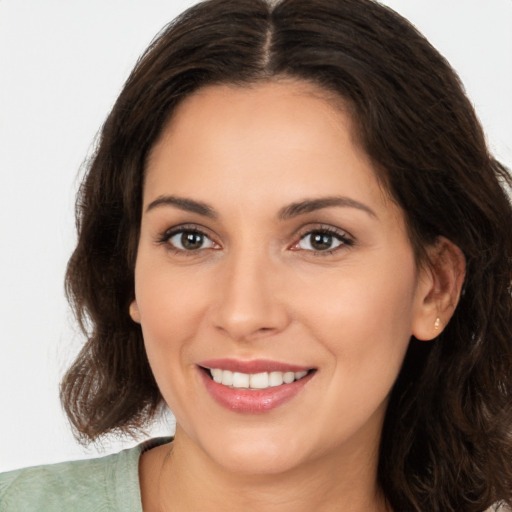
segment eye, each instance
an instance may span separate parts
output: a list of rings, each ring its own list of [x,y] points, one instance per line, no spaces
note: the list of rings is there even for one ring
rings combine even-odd
[[[205,249],[213,249],[219,246],[214,242],[204,233],[196,229],[185,229],[181,228],[181,229],[168,232],[160,239],[160,242],[169,244],[173,248],[178,251],[183,251],[190,252]]]
[[[354,241],[345,234],[332,229],[322,229],[312,230],[301,236],[299,242],[293,246],[292,250],[303,250],[315,252],[331,253],[339,248],[343,246],[352,246]]]

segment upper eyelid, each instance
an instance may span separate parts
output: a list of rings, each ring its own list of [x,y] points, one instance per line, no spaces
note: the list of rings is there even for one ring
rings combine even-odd
[[[169,237],[181,232],[186,231],[196,232],[204,235],[212,239],[211,230],[199,224],[192,224],[186,223],[188,224],[180,224],[167,228],[160,232],[160,238]]]
[[[312,233],[319,232],[327,232],[330,234],[339,236],[341,238],[347,238],[355,241],[355,237],[349,232],[347,230],[330,225],[326,224],[318,224],[316,225],[311,225],[305,226],[296,231],[296,234],[293,236],[297,236],[301,239],[306,236]]]

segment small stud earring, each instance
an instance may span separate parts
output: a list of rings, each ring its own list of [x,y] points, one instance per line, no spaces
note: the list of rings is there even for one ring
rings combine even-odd
[[[434,328],[435,330],[439,330],[441,325],[441,322],[440,317],[437,317],[434,324]]]

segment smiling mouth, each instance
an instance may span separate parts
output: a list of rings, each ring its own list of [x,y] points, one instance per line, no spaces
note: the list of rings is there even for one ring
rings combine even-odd
[[[264,390],[269,388],[281,386],[284,384],[289,384],[302,379],[315,370],[314,369],[296,372],[290,371],[283,372],[279,371],[252,373],[235,372],[218,368],[208,368],[200,367],[214,382],[233,389],[258,390]]]
[[[254,414],[265,413],[275,409],[288,402],[301,393],[319,369],[279,361],[262,359],[247,361],[225,358],[223,359],[214,359],[200,362],[197,366],[206,389],[210,395],[218,404],[235,413]]]

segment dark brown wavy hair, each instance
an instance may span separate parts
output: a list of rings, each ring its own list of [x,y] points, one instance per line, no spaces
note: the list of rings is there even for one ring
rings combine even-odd
[[[77,200],[78,244],[70,260],[66,279],[67,293],[88,340],[62,382],[61,399],[79,439],[90,442],[107,433],[138,432],[157,414],[163,402],[145,353],[140,326],[129,318],[129,305],[134,296],[134,270],[140,223],[144,172],[147,156],[178,103],[202,87],[213,84],[247,85],[287,77],[311,82],[348,103],[357,129],[357,137],[374,164],[377,176],[404,211],[412,245],[421,260],[425,248],[442,235],[460,247],[466,259],[467,273],[460,302],[448,326],[433,343],[421,343],[413,338],[391,396],[380,444],[378,480],[389,503],[396,512],[480,512],[497,501],[512,503],[512,208],[505,189],[512,183],[506,169],[490,156],[480,124],[454,70],[415,28],[392,10],[370,0],[208,0],[186,11],[160,33],[138,62],[103,127]]]

